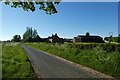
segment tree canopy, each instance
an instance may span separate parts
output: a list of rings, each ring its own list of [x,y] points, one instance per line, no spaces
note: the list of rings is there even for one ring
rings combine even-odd
[[[17,8],[21,8],[26,11],[30,11],[34,12],[36,9],[35,5],[39,5],[39,9],[44,11],[48,14],[50,15],[53,14],[57,13],[57,11],[55,7],[55,4],[59,4],[61,0],[46,0],[48,1],[44,0],[11,0],[13,1],[9,0],[6,0],[6,2],[3,2],[7,5],[9,5],[14,8],[15,8],[19,7]]]
[[[23,35],[23,40],[26,42],[40,42],[41,40],[41,39],[38,34],[36,29],[32,29],[32,27],[27,27],[25,33]]]
[[[21,40],[21,39],[20,35],[17,35],[13,36],[13,37],[12,41],[16,42],[20,42]]]

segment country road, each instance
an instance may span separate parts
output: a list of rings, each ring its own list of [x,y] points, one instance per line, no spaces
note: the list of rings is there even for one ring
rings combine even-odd
[[[97,78],[97,76],[77,66],[75,66],[75,65],[60,59],[48,54],[42,52],[38,50],[28,47],[24,45],[21,45],[24,49],[26,53],[29,58],[30,61],[33,66],[34,70],[37,75],[38,78]]]

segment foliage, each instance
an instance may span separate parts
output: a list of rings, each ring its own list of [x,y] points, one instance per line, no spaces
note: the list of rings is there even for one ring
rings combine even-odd
[[[40,42],[41,40],[42,39],[38,36],[40,35],[37,35],[34,40],[36,42]]]
[[[20,35],[17,35],[13,36],[13,37],[12,41],[16,42],[20,42],[21,40],[21,39]]]
[[[37,35],[37,30],[36,29],[32,29],[32,27],[28,27],[27,26],[26,31],[23,36],[24,39],[31,37],[31,38],[35,38]]]
[[[105,37],[104,40],[111,42],[120,42],[120,36],[116,37]]]
[[[2,58],[2,78],[6,80],[6,79],[15,78],[32,78],[30,79],[34,78],[34,75],[33,70],[26,55],[25,54],[23,49],[16,43],[4,43],[3,46],[2,51],[3,49]]]
[[[120,35],[119,33],[118,39],[118,43],[120,43]]]
[[[26,45],[33,47],[37,49],[43,50],[44,51],[58,56],[69,60],[77,63],[80,64],[90,67],[101,72],[103,72],[112,76],[116,77],[120,77],[120,73],[119,75],[120,69],[120,44],[104,43],[90,43],[82,44],[84,43],[76,44],[75,43],[61,44],[45,43],[27,43]]]
[[[48,0],[50,1],[45,2],[45,0],[38,1],[36,0],[27,0],[23,1],[25,0],[21,1],[23,0],[16,1],[12,0],[14,1],[8,0],[6,0],[5,4],[8,5],[9,5],[14,8],[18,8],[16,7],[21,8],[26,11],[27,11],[31,10],[30,11],[34,12],[36,8],[35,5],[39,5],[40,6],[39,9],[44,11],[48,14],[50,15],[53,14],[57,13],[57,11],[54,4],[59,4],[60,0],[56,0],[52,1]]]
[[[41,39],[38,34],[36,29],[32,29],[32,27],[28,27],[27,26],[26,31],[23,35],[23,40],[26,42],[40,42],[41,40]]]

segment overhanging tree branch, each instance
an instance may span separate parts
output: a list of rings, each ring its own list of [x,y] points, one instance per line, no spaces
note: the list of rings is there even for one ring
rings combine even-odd
[[[59,4],[61,0],[4,0],[4,3],[7,5],[9,5],[14,8],[21,8],[26,11],[30,11],[34,12],[36,9],[35,5],[39,5],[39,9],[44,11],[48,14],[50,15],[53,14],[57,13],[57,11],[55,7],[55,4]]]

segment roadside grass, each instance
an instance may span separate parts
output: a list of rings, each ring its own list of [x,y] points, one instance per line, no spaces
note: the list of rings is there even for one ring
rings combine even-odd
[[[10,44],[8,43],[4,43],[2,46],[2,77],[3,79],[16,78],[28,78],[32,80],[33,78],[34,80],[34,73],[30,63],[26,55],[25,54],[23,49],[19,45],[15,43],[15,45],[11,45],[11,42]]]
[[[108,75],[110,75],[117,78],[120,78],[120,44],[110,44],[105,43],[101,44],[97,43],[88,44],[84,43],[85,44],[79,43],[81,44],[75,43],[60,44],[46,43],[26,43],[26,45],[43,51],[53,54],[66,59],[82,65],[92,68],[96,70],[104,73]]]

